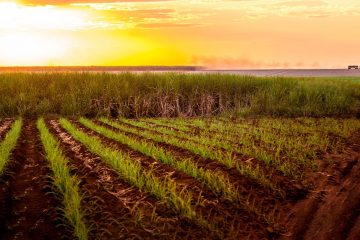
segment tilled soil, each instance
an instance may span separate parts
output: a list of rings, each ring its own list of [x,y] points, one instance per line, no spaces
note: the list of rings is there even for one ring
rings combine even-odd
[[[230,177],[233,183],[239,188],[247,189],[249,185],[243,182],[244,176],[241,175],[235,167],[229,168],[217,161],[209,159],[205,159],[198,155],[184,148],[177,147],[166,143],[154,141],[135,134],[124,132],[111,126],[99,121],[93,121],[97,124],[108,128],[116,132],[142,140],[145,140],[157,146],[162,147],[172,152],[180,158],[190,158],[196,162],[197,166],[208,170],[219,171]],[[250,166],[255,169],[258,168],[269,177],[273,183],[277,184],[278,189],[282,191],[287,197],[296,199],[302,197],[306,194],[306,190],[302,184],[296,180],[285,177],[281,172],[267,165],[258,159],[238,154],[234,154],[237,161],[241,161],[246,165]],[[134,128],[144,132],[143,128],[124,123],[122,123],[130,128]],[[260,187],[254,180],[248,179],[251,183],[251,187]],[[157,134],[163,135],[153,130],[151,131]]]
[[[280,226],[268,226],[273,224],[268,221],[269,208],[272,215],[275,211],[277,215],[279,209],[278,202],[272,193],[263,188],[244,176],[238,175],[237,181],[243,183],[239,193],[243,199],[250,197],[257,202],[263,203],[259,205],[245,205],[236,201],[231,202],[215,195],[208,189],[200,184],[200,182],[186,174],[171,167],[156,161],[152,158],[147,157],[138,152],[133,150],[127,146],[105,137],[85,127],[77,122],[73,121],[76,126],[88,134],[96,137],[100,139],[104,145],[110,146],[115,149],[125,152],[133,158],[138,160],[142,167],[148,170],[151,169],[154,174],[159,178],[170,178],[180,185],[179,187],[191,192],[196,200],[199,196],[204,200],[204,206],[198,207],[197,211],[208,220],[216,225],[217,229],[221,229],[222,235],[229,239],[236,239],[250,237],[255,239],[272,236],[278,234],[277,231],[281,230]],[[239,230],[229,231],[224,231],[229,225]],[[261,209],[263,205],[267,205],[267,210]],[[247,226],[241,230],[240,225]],[[263,212],[260,213],[260,208]]]
[[[283,236],[283,239],[310,240],[314,239],[325,240],[331,240],[344,239],[355,240],[360,238],[360,174],[360,132],[356,132],[348,141],[346,150],[340,155],[330,154],[324,158],[320,164],[322,170],[313,174],[309,174],[308,178],[313,180],[315,186],[313,190],[305,199],[298,202],[293,208],[285,222],[289,229],[288,235]]]
[[[68,157],[72,160],[70,164],[72,171],[81,181],[80,188],[85,196],[83,204],[87,213],[88,224],[93,225],[93,231],[89,234],[92,239],[168,239],[177,238],[190,239],[194,237],[201,238],[207,235],[205,230],[191,223],[187,220],[179,216],[172,210],[166,207],[165,204],[158,201],[152,197],[123,181],[114,170],[110,168],[97,156],[89,152],[86,147],[72,138],[65,130],[61,128],[57,121],[52,120],[46,121],[52,133],[57,136],[61,143],[62,148]]]
[[[8,131],[10,130],[11,125],[13,121],[14,120],[8,119],[6,120],[0,121],[0,141],[3,140],[3,139]]]
[[[290,212],[280,220],[281,225],[286,227],[286,231],[282,232],[278,237],[274,236],[268,235],[269,238],[302,239],[359,239],[360,235],[360,222],[359,218],[360,206],[360,159],[360,132],[348,139],[346,151],[337,155],[329,154],[323,159],[319,161],[320,171],[315,173],[307,171],[307,182],[312,182],[311,192],[306,195],[306,191],[300,194],[290,195],[292,206],[284,204],[284,208]],[[117,130],[105,124],[100,125],[106,126],[116,131]],[[101,124],[97,120],[96,124]],[[251,184],[246,186],[251,188]],[[141,128],[135,127],[141,130]]]
[[[57,210],[60,206],[59,202],[52,193],[51,185],[49,177],[51,173],[47,167],[47,163],[42,156],[43,151],[40,144],[39,135],[35,125],[35,121],[25,120],[22,132],[15,150],[12,155],[7,172],[1,179],[0,186],[0,239],[61,239],[67,235],[67,231],[59,225],[63,224],[61,217]]]
[[[132,160],[140,162],[142,167],[147,170],[154,166],[154,174],[160,178],[165,176],[171,178],[196,196],[200,194],[205,201],[205,205],[195,210],[224,232],[223,239],[283,239],[308,240],[312,239],[329,240],[356,240],[360,238],[360,132],[355,133],[351,138],[347,139],[345,151],[340,154],[327,154],[318,162],[319,170],[315,172],[311,171],[304,172],[305,177],[312,185],[308,193],[297,194],[299,190],[284,177],[275,175],[286,192],[294,190],[296,194],[288,194],[283,198],[238,173],[235,169],[227,169],[215,162],[204,159],[181,148],[147,140],[174,153],[178,157],[189,157],[201,167],[210,170],[218,170],[230,177],[230,181],[239,187],[236,191],[251,202],[259,209],[265,206],[269,211],[262,209],[267,215],[259,218],[239,203],[232,203],[216,196],[198,181],[170,167],[157,162],[153,159],[93,132],[75,121],[71,121],[88,134],[99,137],[104,144],[130,154]],[[76,175],[80,182],[80,192],[84,197],[82,203],[85,213],[86,224],[90,227],[90,239],[217,239],[221,235],[215,234],[178,214],[164,203],[123,181],[119,175],[102,161],[99,157],[89,152],[85,146],[75,140],[63,129],[56,120],[46,120],[47,126],[60,143],[61,148],[70,161],[71,174]],[[51,173],[43,156],[43,151],[34,120],[25,119],[20,138],[7,167],[5,175],[0,177],[0,239],[63,239],[72,237],[72,229],[67,226],[60,213],[61,203],[53,193],[51,182]],[[7,119],[0,121],[0,141],[4,138],[14,120]],[[267,219],[278,224],[268,224]],[[129,135],[144,140],[137,135]],[[273,209],[275,214],[269,215]]]
[[[240,174],[238,170],[234,167],[229,169],[219,162],[211,159],[206,159],[183,148],[148,139],[135,134],[124,132],[111,126],[95,120],[95,123],[119,133],[124,134],[133,138],[149,142],[155,145],[163,148],[173,153],[179,159],[191,159],[199,167],[207,170],[220,172],[229,178],[230,182],[236,187],[240,196],[246,201],[251,198],[252,204],[246,203],[247,211],[258,213],[254,215],[261,215],[263,220],[262,227],[257,226],[257,228],[262,230],[268,236],[273,236],[279,234],[283,231],[284,227],[275,223],[275,218],[279,218],[287,213],[288,207],[292,205],[294,201],[305,196],[306,192],[302,185],[295,181],[284,176],[279,172],[268,166],[260,160],[243,156],[237,156],[238,161],[243,161],[243,164],[258,168],[267,176],[272,176],[268,178],[276,185],[277,190],[267,188],[247,176]],[[235,211],[240,207],[226,204]],[[125,124],[129,127],[133,127],[139,130],[144,130],[144,129]],[[216,204],[218,208],[222,204]],[[226,216],[224,211],[221,215]],[[192,190],[194,185],[190,185]],[[224,222],[221,218],[218,220]],[[230,218],[227,219],[231,222]]]

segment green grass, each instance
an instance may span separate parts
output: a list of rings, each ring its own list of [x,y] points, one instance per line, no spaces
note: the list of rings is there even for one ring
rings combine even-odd
[[[131,148],[140,152],[147,156],[151,157],[158,161],[184,172],[198,180],[208,187],[211,190],[217,194],[220,194],[235,203],[240,203],[242,207],[251,213],[272,225],[273,221],[267,215],[263,213],[261,207],[254,206],[249,201],[249,199],[239,194],[237,190],[230,183],[228,179],[221,175],[216,174],[216,172],[206,171],[201,168],[199,168],[189,160],[185,159],[175,159],[171,153],[160,147],[157,147],[149,141],[145,140],[141,140],[137,137],[130,137],[120,132],[115,132],[105,127],[100,126],[85,118],[81,118],[80,121],[83,125],[106,137],[127,145]],[[275,189],[278,193],[283,194],[282,189]],[[249,173],[257,170],[255,169],[247,169]],[[273,186],[269,180],[266,181]],[[109,120],[103,119],[105,122]],[[210,228],[214,228],[211,225]]]
[[[165,117],[186,116],[239,115],[260,115],[294,117],[299,116],[322,117],[326,116],[341,117],[352,117],[360,115],[360,82],[350,78],[321,78],[254,77],[223,74],[210,74],[152,73],[137,74],[125,73],[120,74],[98,73],[1,73],[0,78],[0,117],[29,116],[36,116],[50,114],[58,114],[64,116],[80,115],[85,116],[107,116],[111,114],[118,114],[123,117],[149,117],[160,116]]]
[[[319,119],[303,118],[291,119],[259,118],[252,120],[238,119],[236,123],[225,118],[219,119],[214,118],[210,119],[178,119],[174,120],[164,119],[144,119],[143,121],[149,124],[157,124],[156,129],[163,131],[167,130],[171,134],[184,137],[188,136],[199,139],[203,136],[211,135],[214,144],[227,148],[231,151],[241,151],[243,145],[252,147],[244,152],[251,154],[259,145],[275,157],[281,157],[310,166],[314,165],[314,160],[318,157],[318,153],[331,151],[336,153],[342,149],[343,145],[340,139],[349,137],[354,132],[360,128],[360,121],[355,119],[337,119],[329,118]],[[170,128],[178,131],[169,131]]]
[[[316,162],[326,153],[340,153],[346,146],[345,140],[355,132],[360,130],[360,121],[355,119],[334,119],[328,118],[320,119],[308,118],[286,119],[266,118],[249,119],[239,118],[233,121],[225,118],[218,118],[190,119],[182,118],[170,119],[166,118],[160,119],[140,119],[140,121],[125,119],[115,122],[101,117],[101,121],[124,132],[132,133],[157,142],[162,142],[183,148],[206,159],[216,160],[229,168],[236,167],[239,172],[272,189],[276,190],[278,184],[270,180],[271,176],[267,174],[260,168],[241,160],[254,158],[262,161],[272,169],[277,169],[293,179],[302,181],[304,168],[315,170],[319,167]]]
[[[200,203],[187,191],[185,189],[180,192],[175,182],[167,178],[161,179],[161,180],[155,176],[151,170],[146,170],[141,167],[140,164],[134,161],[127,155],[121,152],[108,147],[102,144],[100,139],[90,136],[78,129],[67,120],[63,118],[60,121],[60,125],[74,137],[78,141],[85,145],[91,152],[99,156],[109,165],[118,172],[121,177],[129,183],[141,189],[146,191],[176,210],[180,214],[189,218],[204,226],[209,226],[209,224],[196,213],[194,209]]]
[[[197,165],[190,160],[192,159],[181,159],[177,158],[169,151],[161,147],[156,146],[147,141],[141,140],[135,138],[129,137],[124,134],[114,132],[104,127],[95,124],[91,121],[82,117],[79,121],[85,126],[103,135],[108,138],[112,139],[126,145],[135,150],[140,152],[145,155],[153,158],[158,161],[175,168],[187,174],[200,181],[217,195],[222,195],[231,200],[235,200],[237,198],[237,194],[235,188],[230,183],[228,178],[218,172],[205,170],[196,166]]]
[[[186,139],[178,139],[172,136],[168,136],[161,134],[157,134],[151,131],[145,129],[141,131],[137,129],[126,126],[118,122],[111,121],[101,117],[100,121],[111,126],[116,128],[122,131],[127,132],[141,136],[146,138],[151,139],[157,142],[162,142],[182,148],[189,150],[189,151],[202,157],[205,159],[211,159],[217,161],[225,166],[229,168],[234,167],[242,174],[247,176],[251,178],[265,186],[270,188],[278,192],[278,187],[275,186],[262,171],[261,169],[249,166],[241,161],[237,161],[231,152],[226,152],[219,149],[214,149],[213,147],[195,143]],[[122,119],[124,121],[130,123],[130,121]],[[207,139],[207,141],[211,142],[211,139]],[[132,120],[131,123],[135,123]]]
[[[17,119],[12,126],[11,130],[7,133],[4,139],[0,144],[0,177],[4,172],[7,164],[9,160],[10,155],[12,151],[15,147],[16,145],[21,132],[22,123],[22,119]]]
[[[88,234],[89,230],[86,225],[84,221],[84,212],[82,209],[81,203],[82,199],[79,193],[78,184],[79,186],[79,180],[75,176],[71,176],[69,167],[68,166],[68,160],[63,154],[59,147],[59,143],[55,139],[50,133],[45,124],[44,120],[41,117],[37,122],[37,127],[40,133],[40,137],[45,151],[47,161],[48,160],[51,169],[53,173],[53,183],[60,194],[62,198],[63,209],[62,209],[64,216],[68,221],[70,225],[74,228],[74,236],[80,240],[84,240],[88,239]]]
[[[319,133],[314,133],[305,135],[293,136],[288,136],[273,130],[269,130],[263,127],[256,127],[252,126],[248,123],[234,124],[230,122],[218,122],[215,120],[206,122],[199,119],[189,121],[180,119],[172,121],[166,120],[165,126],[179,130],[175,132],[161,126],[155,127],[156,131],[166,134],[193,140],[200,143],[206,143],[206,139],[212,138],[208,144],[212,146],[222,148],[228,151],[236,152],[241,154],[255,157],[269,164],[279,162],[279,158],[290,160],[298,164],[303,164],[314,168],[314,160],[318,151],[322,150],[326,150],[330,140]],[[150,119],[148,122],[152,122],[158,124],[163,124],[162,121]],[[150,129],[150,125],[140,124],[145,128]],[[188,127],[191,122],[195,128]]]
[[[176,143],[180,148],[181,144],[185,148],[205,158],[216,160],[228,167],[236,167],[241,174],[246,175],[262,184],[275,190],[278,189],[269,181],[270,177],[265,175],[258,166],[254,167],[242,161],[236,154],[238,154],[248,158],[254,157],[262,161],[266,164],[274,167],[281,171],[288,176],[296,179],[300,174],[298,173],[296,163],[288,161],[284,161],[277,155],[277,151],[266,150],[263,146],[258,146],[253,140],[253,135],[246,138],[242,136],[238,138],[229,140],[225,134],[220,134],[208,133],[202,134],[198,132],[193,135],[179,132],[175,132],[161,127],[153,129],[145,123],[126,119],[122,119],[121,121],[134,126],[140,127],[152,132],[146,132],[152,135],[165,139],[169,142]],[[276,146],[278,151],[281,147]],[[177,122],[177,120],[173,120],[173,122]]]

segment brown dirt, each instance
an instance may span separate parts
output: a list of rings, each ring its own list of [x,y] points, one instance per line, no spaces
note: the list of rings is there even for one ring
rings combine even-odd
[[[267,175],[272,175],[276,174],[279,175],[283,175],[280,170],[276,169],[272,166],[267,165],[262,161],[255,158],[250,157],[235,151],[232,151],[234,156],[240,161],[246,161],[251,159],[251,163],[255,167],[259,167],[263,169]],[[240,142],[235,142],[231,140],[222,138],[215,135],[224,135],[225,133],[217,130],[210,130],[206,129],[206,132],[211,134],[212,138],[218,141],[225,142],[236,148],[240,148],[245,145]],[[187,124],[187,126],[192,130],[188,131],[184,131],[179,129],[168,127],[171,130],[179,133],[183,133],[195,137],[200,134],[205,132],[205,129],[193,125]],[[259,137],[253,136],[252,140],[256,146],[261,147],[261,149],[265,151],[271,155],[274,151],[270,145],[266,142],[260,139]],[[282,161],[287,162],[295,167],[300,167],[295,165],[293,161],[287,157],[286,152],[280,152],[282,155]],[[225,134],[240,139],[242,138],[241,134],[233,133],[227,133]],[[131,125],[123,122],[122,124],[135,128],[139,130],[144,130],[143,128]],[[225,153],[229,151],[222,147],[218,146],[214,148],[221,150]],[[189,141],[189,139],[179,136],[175,137],[181,140]],[[196,144],[206,146],[202,143],[201,143],[196,140],[190,140]],[[155,130],[148,130],[153,132],[157,134],[162,134]],[[146,123],[150,126],[153,123]],[[250,123],[249,126],[254,127]],[[155,123],[155,129],[157,125]],[[290,178],[284,178],[285,180]],[[284,183],[281,180],[280,183]],[[164,125],[159,125],[162,127]],[[293,181],[295,179],[290,179]]]
[[[177,132],[181,132],[181,131],[185,133],[189,134],[192,132],[188,130],[179,130],[178,128],[169,126],[167,125],[158,123],[150,122],[143,120],[140,119],[139,122],[141,122],[150,126],[151,127],[157,128],[158,127],[164,128],[171,131]]]
[[[208,170],[219,171],[230,177],[232,183],[239,187],[237,192],[251,203],[247,208],[240,202],[230,202],[215,195],[198,181],[185,174],[141,154],[126,146],[101,136],[86,128],[74,120],[73,123],[87,133],[99,137],[104,144],[128,153],[134,161],[139,161],[144,169],[154,168],[154,173],[161,179],[168,175],[183,188],[204,199],[204,205],[195,210],[221,231],[224,239],[261,239],[308,240],[312,239],[329,240],[356,240],[360,238],[360,132],[355,133],[346,143],[345,151],[339,154],[328,153],[318,161],[319,170],[315,172],[306,170],[304,173],[306,181],[314,184],[307,195],[295,194],[282,198],[248,178],[239,174],[235,168],[228,169],[215,161],[203,158],[184,149],[146,139],[137,135],[124,133],[129,136],[148,141],[171,152],[178,158],[191,158],[198,166]],[[164,203],[144,192],[128,184],[96,155],[90,153],[83,145],[76,141],[54,120],[46,120],[48,127],[60,142],[60,146],[70,161],[71,172],[80,179],[80,190],[84,198],[82,204],[86,211],[86,222],[92,226],[89,239],[217,239],[220,235],[211,232],[182,217]],[[52,192],[51,173],[44,158],[38,132],[34,120],[24,120],[24,126],[18,143],[7,168],[6,174],[0,178],[0,239],[55,239],[70,238],[72,229],[65,228],[59,209],[61,204]],[[271,177],[277,179],[282,189],[298,192],[291,179],[275,175]],[[0,120],[0,141],[9,130],[13,119]],[[115,131],[121,132],[105,124],[100,124]],[[254,210],[261,211],[254,214]]]
[[[214,120],[207,120],[209,125],[212,121],[216,122],[214,123],[219,122],[226,125],[230,123],[233,124],[242,124],[240,127],[245,128],[250,130],[259,129],[263,130],[269,133],[275,134],[279,136],[288,137],[292,137],[296,136],[298,138],[305,137],[311,133],[303,132],[297,132],[297,131],[289,133],[281,131],[281,129],[273,127],[267,126],[259,126],[259,120],[250,118],[243,120],[232,120],[228,119],[226,120],[221,118]],[[220,134],[225,134],[230,136],[237,137],[241,138],[241,135],[235,133],[229,132],[225,132],[215,129],[210,130],[205,127],[201,127],[194,125],[190,123],[185,123],[185,126],[191,129],[183,132],[190,134],[196,134],[205,130],[211,133]],[[180,129],[170,127],[170,126],[143,121],[145,123],[154,124],[154,126],[158,126],[167,128],[173,131],[180,132]],[[259,139],[255,139],[256,145],[263,145],[263,143],[268,144]],[[300,122],[301,125],[305,123]],[[286,153],[285,155],[284,157],[286,157]]]
[[[280,171],[273,168],[267,165],[262,161],[258,159],[251,157],[246,156],[239,153],[232,153],[236,161],[244,163],[254,168],[258,168],[278,187],[287,198],[297,199],[305,196],[307,192],[306,187],[300,182],[296,180],[285,177]],[[231,173],[229,178],[236,181],[241,174],[238,173],[237,169],[233,168],[229,169],[219,162],[209,159],[204,159],[200,156],[186,149],[170,145],[162,142],[158,142],[150,139],[147,139],[138,135],[133,134],[124,132],[118,129],[112,127],[99,121],[94,122],[98,124],[107,127],[111,129],[133,137],[151,142],[156,145],[160,146],[164,146],[171,151],[179,152],[182,157],[190,156],[194,160],[201,161],[196,163],[201,167],[208,168],[209,170],[214,169],[224,172]],[[125,123],[122,122],[122,124],[130,128],[136,129],[140,131],[144,131],[143,128]],[[154,130],[147,130],[153,133],[159,135],[164,135]],[[181,140],[188,141],[190,140],[179,137],[175,137]],[[247,188],[248,185],[243,185],[243,181],[239,187],[243,187]],[[217,148],[217,149],[227,153],[225,149]],[[194,142],[199,145],[203,145],[202,143]],[[256,184],[255,182],[250,185]]]
[[[315,188],[307,198],[297,203],[293,208],[285,222],[289,229],[289,233],[282,239],[293,239],[300,240],[321,239],[326,240],[335,239],[359,239],[360,227],[359,221],[360,209],[360,134],[359,131],[348,140],[347,147],[344,153],[336,155],[334,154],[329,155],[319,163],[322,170],[316,173],[308,174],[307,178],[312,179],[315,184]]]
[[[172,238],[177,239],[181,238],[188,239],[194,237],[201,238],[204,234],[204,230],[177,215],[174,211],[166,207],[164,203],[158,201],[154,198],[121,180],[116,172],[110,168],[97,156],[91,153],[81,144],[72,138],[65,130],[61,128],[57,121],[52,120],[46,121],[52,133],[57,136],[61,143],[62,149],[71,160],[70,165],[73,171],[81,181],[80,189],[86,196],[82,204],[85,207],[88,214],[86,218],[93,227],[91,234],[91,238],[118,239],[152,239],[156,238],[167,239]],[[141,216],[135,216],[141,212]]]
[[[133,150],[127,146],[105,137],[85,127],[78,122],[72,121],[76,126],[88,134],[99,138],[103,144],[109,146],[127,153],[133,158],[139,160],[139,163],[146,169],[150,169],[150,166],[155,166],[154,171],[157,177],[161,178],[170,177],[184,189],[191,192],[195,198],[201,197],[205,200],[204,207],[199,207],[197,210],[211,222],[216,223],[217,227],[223,231],[231,226],[235,224],[239,226],[243,224],[248,228],[244,231],[232,232],[233,236],[225,235],[229,238],[236,239],[240,237],[251,236],[256,236],[255,238],[262,236],[269,236],[276,235],[281,228],[280,226],[267,227],[272,223],[267,223],[266,220],[270,211],[278,213],[279,208],[278,201],[276,196],[244,176],[237,174],[238,178],[236,182],[240,183],[239,194],[243,197],[262,204],[257,204],[248,208],[241,204],[227,201],[214,195],[210,190],[203,186],[196,180],[186,174],[143,155]],[[259,206],[266,206],[267,209],[260,209]],[[261,213],[256,213],[253,211],[260,211]]]
[[[170,152],[178,159],[189,159],[193,162],[200,168],[211,171],[216,171],[221,173],[228,177],[229,177],[230,182],[240,190],[242,194],[248,193],[250,189],[256,189],[257,192],[264,192],[266,196],[268,194],[272,195],[277,193],[270,193],[270,190],[266,189],[250,179],[245,176],[241,175],[235,167],[229,168],[217,161],[210,159],[206,159],[186,149],[178,147],[162,142],[158,142],[151,139],[148,139],[139,135],[134,134],[122,131],[118,129],[106,124],[96,120],[94,120],[94,123],[107,128],[115,132],[118,132],[132,138],[151,143],[158,147]]]
[[[344,153],[337,155],[328,153],[321,162],[320,167],[321,171],[316,173],[307,170],[306,175],[307,182],[312,182],[314,186],[310,194],[303,201],[302,199],[305,195],[294,196],[294,207],[284,206],[284,209],[291,209],[290,213],[284,218],[282,226],[286,226],[288,230],[282,234],[280,238],[291,239],[359,239],[360,227],[359,219],[360,205],[360,165],[359,161],[360,149],[360,133],[356,133],[352,138],[348,140],[348,148]],[[140,130],[142,128],[134,127]]]
[[[185,188],[191,183],[196,181],[189,176],[184,173],[177,170],[173,168],[156,161],[152,158],[144,155],[143,154],[132,149],[128,146],[107,138],[99,134],[84,126],[81,123],[74,121],[71,122],[79,129],[83,131],[89,135],[97,137],[101,140],[104,145],[108,146],[121,151],[122,153],[129,154],[130,158],[140,163],[141,166],[146,169],[152,169],[153,173],[160,179],[169,178],[177,182],[178,185]],[[197,192],[200,193],[200,191]]]
[[[3,140],[8,131],[11,129],[11,125],[13,122],[13,120],[12,119],[8,119],[6,120],[0,121],[0,141]]]
[[[42,149],[40,143],[39,137],[34,121],[25,120],[23,128],[17,145],[12,155],[6,174],[2,178],[0,182],[0,239],[62,239],[62,237],[66,237],[67,231],[59,225],[62,224],[60,213],[56,211],[61,205],[52,192],[50,185],[50,170],[46,167],[47,163],[42,156]]]

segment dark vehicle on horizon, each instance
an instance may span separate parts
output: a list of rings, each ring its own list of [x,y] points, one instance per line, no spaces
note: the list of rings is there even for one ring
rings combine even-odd
[[[348,69],[359,69],[359,66],[357,65],[350,65],[349,64]]]

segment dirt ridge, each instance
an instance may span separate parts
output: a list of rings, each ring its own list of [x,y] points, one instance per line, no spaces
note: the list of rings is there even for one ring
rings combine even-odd
[[[289,234],[282,239],[311,240],[309,239],[330,240],[344,239],[353,240],[358,239],[360,231],[359,217],[360,215],[360,147],[359,143],[360,137],[360,132],[356,132],[348,141],[346,151],[340,154],[329,154],[322,161],[321,171],[315,173],[308,177],[313,179],[316,186],[306,199],[298,202],[290,213],[286,223],[289,227]]]
[[[203,206],[199,206],[197,210],[203,215],[218,226],[221,230],[228,228],[227,224],[242,224],[248,228],[246,233],[257,237],[268,235],[276,235],[279,229],[268,228],[268,224],[263,218],[263,213],[258,215],[254,212],[260,210],[250,211],[242,206],[237,202],[233,202],[217,197],[208,189],[202,185],[199,181],[180,171],[174,168],[158,162],[152,158],[147,157],[139,153],[127,146],[106,137],[84,126],[80,123],[76,121],[72,121],[77,127],[89,135],[97,137],[106,145],[127,152],[133,156],[137,156],[136,159],[141,159],[140,163],[146,170],[155,163],[156,168],[153,172],[156,176],[162,178],[161,173],[172,172],[171,178],[177,182],[175,183],[181,183],[183,188],[189,190],[196,200],[200,195],[205,201]],[[275,196],[265,199],[267,194],[261,195],[266,190],[261,188],[257,189],[253,189],[251,183],[250,189],[240,193],[241,194],[247,192],[247,196],[268,204],[277,209],[277,205],[272,205],[277,201],[273,201]],[[239,237],[245,237],[245,232],[240,232],[238,236],[233,236],[225,235],[229,239],[236,239]],[[242,177],[244,181],[249,179]],[[272,229],[269,233],[267,229]],[[265,197],[262,200],[260,196]]]
[[[60,140],[60,145],[65,153],[71,160],[70,165],[74,172],[81,180],[80,189],[82,189],[86,195],[84,202],[84,206],[88,206],[88,214],[87,218],[94,227],[93,232],[90,233],[91,238],[120,239],[138,238],[143,239],[153,239],[157,237],[164,239],[170,239],[172,235],[178,239],[183,238],[188,240],[192,236],[201,236],[203,230],[191,224],[185,219],[183,219],[162,203],[147,194],[128,184],[122,180],[114,170],[109,167],[96,155],[89,152],[84,145],[75,140],[59,125],[58,121],[51,120],[46,123],[50,127],[50,131]],[[141,221],[137,224],[135,215],[136,210],[140,210],[142,215]]]
[[[307,192],[306,187],[300,182],[295,179],[291,179],[287,177],[279,170],[275,168],[268,165],[262,161],[254,157],[250,157],[242,154],[238,152],[233,151],[232,154],[235,158],[235,161],[250,166],[255,169],[258,168],[267,175],[271,176],[271,179],[277,179],[273,182],[281,181],[281,186],[276,187],[281,187],[288,197],[295,198],[293,199],[304,197]],[[146,130],[162,136],[171,136],[154,130],[150,130],[123,122],[121,124],[130,128],[137,129],[138,131],[142,131]],[[113,131],[118,131],[126,134],[150,141],[157,144],[168,144],[145,138],[141,136],[130,133],[126,133],[107,124],[103,124],[111,128],[116,130]],[[209,146],[199,142],[193,140],[189,140],[183,137],[177,136],[173,136],[176,138],[183,141],[190,141],[198,145],[209,147]],[[224,153],[228,151],[221,147],[214,147]],[[177,147],[177,148],[187,152],[192,155],[194,154],[186,149]],[[219,165],[226,168],[223,164],[214,160],[210,161],[215,162]],[[174,149],[173,146],[169,145]],[[207,161],[210,159],[206,159]]]
[[[13,121],[12,119],[8,119],[6,120],[0,121],[0,141],[2,141],[5,137],[7,133],[11,128],[11,123],[12,125]]]
[[[61,207],[60,203],[52,192],[50,178],[51,173],[47,166],[47,162],[42,156],[41,152],[43,152],[34,120],[25,120],[21,134],[9,164],[7,173],[2,178],[0,192],[0,239],[61,239],[67,236],[68,231],[63,226],[63,222],[60,214],[57,209]]]

